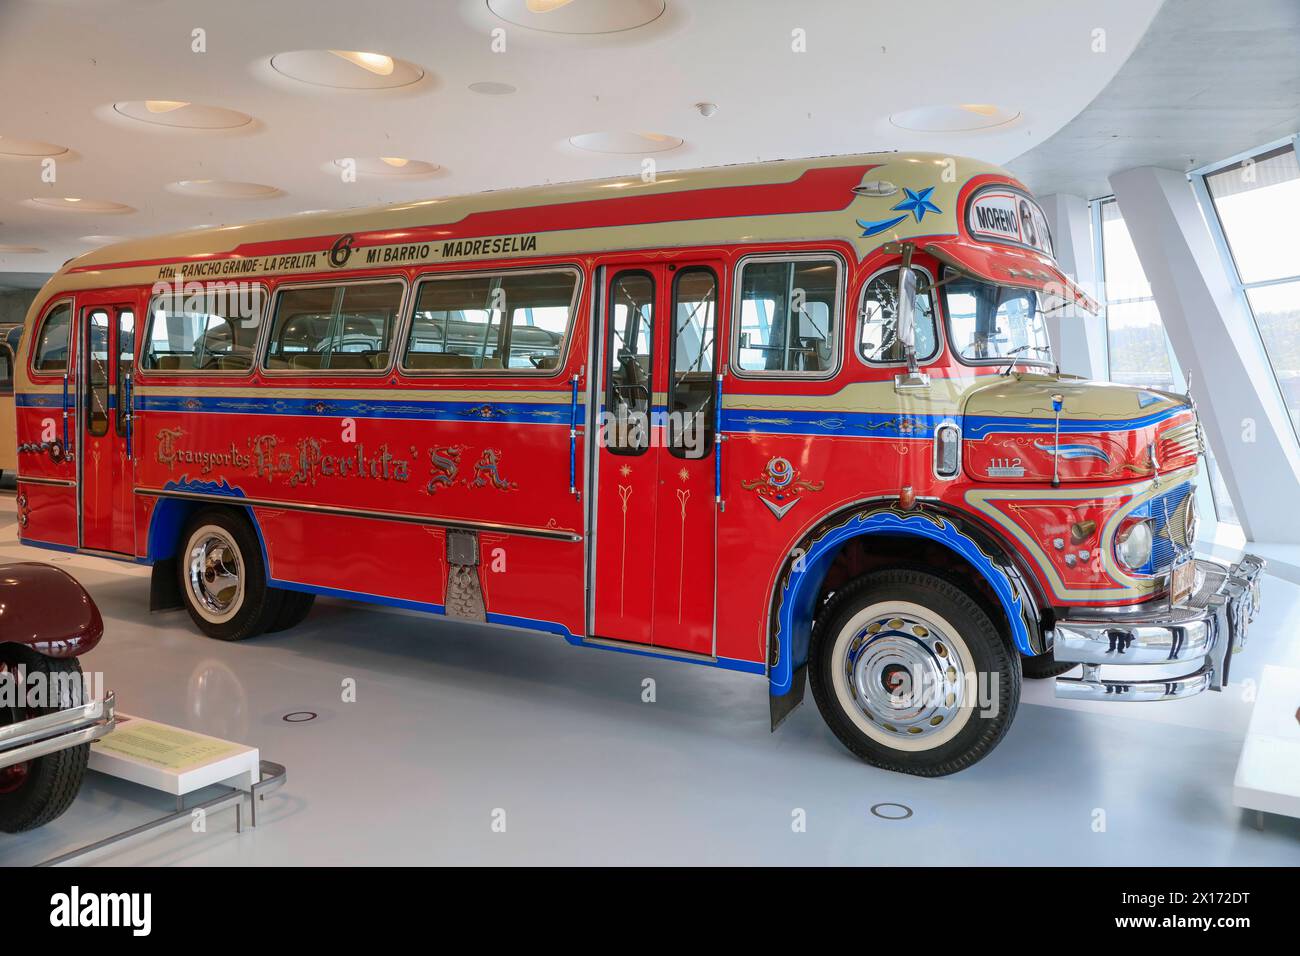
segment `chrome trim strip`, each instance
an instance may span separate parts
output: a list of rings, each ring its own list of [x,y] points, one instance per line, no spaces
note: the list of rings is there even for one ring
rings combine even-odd
[[[134,493],[141,496],[172,498],[212,502],[237,506],[265,508],[391,521],[437,527],[501,533],[575,542],[583,541],[583,535],[571,531],[504,524],[492,522],[470,521],[406,513],[346,508],[312,503],[241,497],[171,489],[137,488]]]
[[[15,480],[19,483],[27,483],[31,484],[75,488],[78,483],[72,479],[66,479],[43,477],[31,477],[18,475]]]

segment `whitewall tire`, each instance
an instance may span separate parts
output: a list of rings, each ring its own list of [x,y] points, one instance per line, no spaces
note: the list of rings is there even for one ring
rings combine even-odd
[[[280,609],[283,592],[267,586],[267,575],[260,544],[247,519],[234,509],[208,508],[195,514],[182,534],[176,561],[180,588],[192,620],[206,635],[223,640],[241,640],[263,632],[275,621]]]
[[[867,762],[887,769],[927,776],[950,774],[976,763],[994,748],[1008,729],[1018,704],[1021,674],[1018,657],[980,604],[955,584],[925,571],[893,570],[866,574],[837,593],[817,621],[810,650],[809,671],[815,699],[826,722],[848,748]]]

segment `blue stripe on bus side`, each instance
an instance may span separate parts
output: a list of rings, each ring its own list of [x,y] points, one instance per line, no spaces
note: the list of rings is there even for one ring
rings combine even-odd
[[[957,420],[956,416],[948,415],[943,416],[889,413],[792,411],[786,410],[724,409],[722,415],[722,430],[730,432],[755,432],[784,434],[847,435],[888,438],[909,437],[929,437],[940,422]]]
[[[1003,431],[1038,432],[1052,433],[1056,426],[1055,418],[1024,418],[971,415],[962,419],[963,437],[967,439],[978,439],[988,433]],[[1132,430],[1157,424],[1181,413],[1191,411],[1187,406],[1177,406],[1157,413],[1130,419],[1082,419],[1062,418],[1060,424],[1062,433],[1091,432],[1105,432],[1123,430]]]
[[[722,428],[729,432],[754,432],[801,435],[849,435],[857,437],[902,438],[929,438],[940,423],[955,422],[963,429],[963,437],[968,440],[978,439],[990,433],[1007,432],[1053,433],[1056,426],[1055,419],[1000,416],[973,416],[851,412],[833,413],[810,411],[739,409],[723,409]],[[1157,424],[1187,409],[1176,408],[1133,419],[1061,419],[1061,430],[1068,433],[1087,432],[1110,432],[1135,429]]]
[[[361,399],[308,399],[250,395],[245,397],[186,395],[136,395],[136,406],[138,411],[232,414],[256,414],[316,417],[343,417],[412,420],[499,422],[514,424],[540,424],[568,426],[571,410],[566,404],[550,403],[422,401],[372,401]],[[580,424],[583,417],[579,408]]]
[[[310,399],[267,396],[147,395],[136,393],[136,410],[180,413],[255,414],[315,417],[345,417],[406,420],[499,422],[510,424],[537,424],[566,425],[572,410],[559,403],[424,400],[372,401],[361,399]],[[841,435],[888,438],[929,438],[939,423],[950,421],[960,424],[965,440],[976,440],[996,432],[1054,433],[1055,419],[1006,416],[974,416],[865,412],[835,412],[723,408],[721,418],[723,431],[802,435]],[[1184,407],[1177,407],[1130,419],[1061,419],[1061,430],[1069,433],[1122,431],[1152,426],[1188,410]],[[61,397],[46,393],[16,394],[17,407],[62,409]],[[586,425],[587,411],[580,403],[577,409],[578,425]],[[667,408],[655,406],[652,414],[665,415]],[[115,395],[109,395],[110,407],[115,407]]]

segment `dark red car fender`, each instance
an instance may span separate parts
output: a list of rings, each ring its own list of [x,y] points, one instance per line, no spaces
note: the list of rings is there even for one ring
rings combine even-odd
[[[95,647],[103,634],[103,620],[97,607],[85,589],[69,574],[51,565],[33,562],[0,564],[0,643],[23,643],[46,657],[63,658],[79,656]]]

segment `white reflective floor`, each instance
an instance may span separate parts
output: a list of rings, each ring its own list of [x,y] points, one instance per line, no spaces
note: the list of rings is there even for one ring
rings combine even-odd
[[[103,673],[124,711],[250,744],[288,768],[288,784],[264,803],[260,827],[236,835],[231,812],[209,818],[206,834],[179,830],[101,860],[113,864],[213,865],[506,863],[601,864],[1300,864],[1300,821],[1269,816],[1262,832],[1231,804],[1232,779],[1250,710],[1248,683],[1267,662],[1300,667],[1300,587],[1270,578],[1247,651],[1235,658],[1231,690],[1176,703],[1113,705],[1056,702],[1049,682],[1029,682],[1013,729],[992,756],[960,775],[931,781],[879,771],[854,760],[825,728],[810,698],[777,734],[769,734],[766,687],[760,678],[570,646],[550,636],[476,626],[324,599],[304,625],[287,633],[232,645],[202,638],[183,611],[149,615],[146,568],[18,547],[10,498],[0,499],[0,560],[54,560],[85,583],[105,615],[108,635],[82,663]],[[92,774],[72,810],[35,834],[0,836],[0,864],[31,864],[171,811],[170,798]],[[870,809],[882,802],[905,804],[914,814],[903,822],[880,819]],[[311,722],[286,723],[282,715],[303,709],[320,715]],[[342,702],[343,681],[356,680],[356,703]],[[656,702],[641,700],[645,678],[655,680]],[[791,830],[795,810],[806,812],[806,833]],[[505,833],[491,825],[504,810]]]

